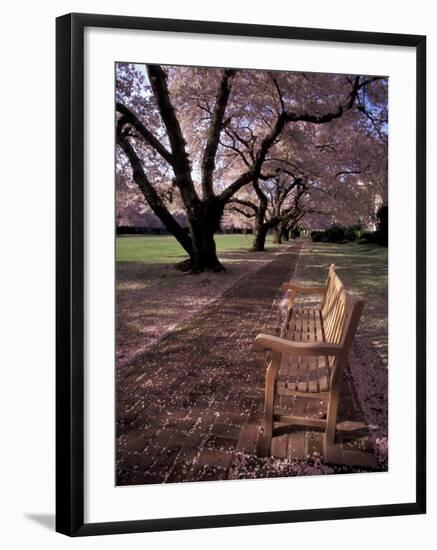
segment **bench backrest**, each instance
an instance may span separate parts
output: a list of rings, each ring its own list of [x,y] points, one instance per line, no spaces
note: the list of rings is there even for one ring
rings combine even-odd
[[[364,304],[362,300],[353,301],[340,279],[336,273],[334,264],[332,264],[329,269],[325,293],[322,303],[321,310],[326,341],[340,344],[344,347],[346,355],[349,352],[361,315]]]

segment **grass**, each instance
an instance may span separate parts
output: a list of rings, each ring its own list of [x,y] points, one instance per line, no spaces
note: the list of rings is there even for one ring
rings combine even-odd
[[[328,267],[332,263],[336,264],[338,274],[347,289],[351,294],[362,297],[365,301],[365,306],[360,331],[365,333],[378,353],[383,363],[387,364],[388,336],[388,248],[375,245],[360,245],[356,243],[343,244],[315,243],[308,242],[300,255],[298,267],[298,279],[311,286],[317,286],[325,282]]]
[[[338,274],[344,281],[345,285],[362,292],[376,292],[387,293],[388,248],[375,245],[360,245],[355,242],[347,244],[315,243],[308,242],[301,255],[300,260],[305,279],[315,283],[322,273],[325,278],[324,270],[332,263],[336,264]]]
[[[135,236],[125,236],[116,238],[116,262],[163,263],[176,263],[181,261],[187,257],[186,253],[174,237],[170,236],[137,235]],[[215,240],[219,257],[223,253],[239,250],[250,250],[253,240],[253,235],[246,235],[236,234],[234,235],[216,235]],[[277,246],[268,239],[269,246]]]

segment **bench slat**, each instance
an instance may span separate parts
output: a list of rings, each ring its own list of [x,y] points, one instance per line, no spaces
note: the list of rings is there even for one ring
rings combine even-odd
[[[302,357],[291,355],[283,354],[280,369],[277,380],[279,393],[286,389],[289,392],[301,392],[304,394],[319,392],[320,386],[319,377],[324,376],[325,381],[322,385],[326,392],[328,376],[327,358],[323,357],[311,356]],[[295,305],[289,319],[289,323],[288,330],[283,331],[289,340],[303,342],[324,342],[322,322],[320,315],[320,310],[318,308]]]
[[[292,341],[309,343],[326,341],[338,343],[341,338],[346,314],[345,301],[345,290],[343,285],[336,275],[334,270],[330,270],[327,283],[327,290],[321,308],[304,306],[295,302],[286,320],[286,325],[281,332],[284,337]],[[284,390],[306,394],[310,393],[327,392],[330,388],[331,369],[335,358],[320,356],[300,356],[283,354],[277,381],[278,387]]]

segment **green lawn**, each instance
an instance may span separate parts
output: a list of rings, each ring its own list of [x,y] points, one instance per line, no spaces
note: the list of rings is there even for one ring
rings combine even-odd
[[[138,236],[124,236],[116,238],[116,262],[175,263],[182,261],[187,255],[175,238],[171,236],[163,236],[142,235]],[[253,235],[246,235],[237,234],[233,235],[217,235],[215,238],[218,254],[238,250],[248,250],[252,245],[253,239]],[[269,247],[277,246],[268,239]]]
[[[301,273],[304,280],[315,284],[326,276],[327,267],[332,263],[336,265],[339,276],[343,279],[346,286],[358,292],[387,294],[388,248],[375,245],[360,245],[355,242],[347,244],[315,243],[308,241],[303,250],[299,260]]]
[[[308,240],[299,258],[297,279],[303,281],[310,286],[317,286],[324,283],[329,265],[333,262],[337,267],[337,272],[347,290],[365,300],[363,319],[359,328],[360,333],[365,335],[377,351],[383,363],[387,364],[388,338],[388,248],[375,245],[360,245],[356,243],[345,244],[313,243]]]

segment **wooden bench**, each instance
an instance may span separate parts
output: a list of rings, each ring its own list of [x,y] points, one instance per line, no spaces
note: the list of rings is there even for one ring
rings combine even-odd
[[[264,424],[264,430],[258,444],[258,454],[262,456],[270,455],[272,439],[275,435],[275,422],[280,423],[282,433],[284,425],[306,426],[325,429],[325,445],[334,445],[339,397],[342,376],[365,302],[361,300],[353,301],[335,271],[335,265],[330,265],[326,285],[319,288],[300,286],[292,282],[282,285],[282,291],[289,291],[287,314],[279,336],[260,334],[255,339],[254,350],[268,350],[272,356],[266,374]],[[320,400],[327,400],[327,418],[318,418],[277,414],[275,407],[280,395],[312,398]],[[294,302],[298,294],[309,296],[318,294],[322,299],[320,305],[314,306]]]

